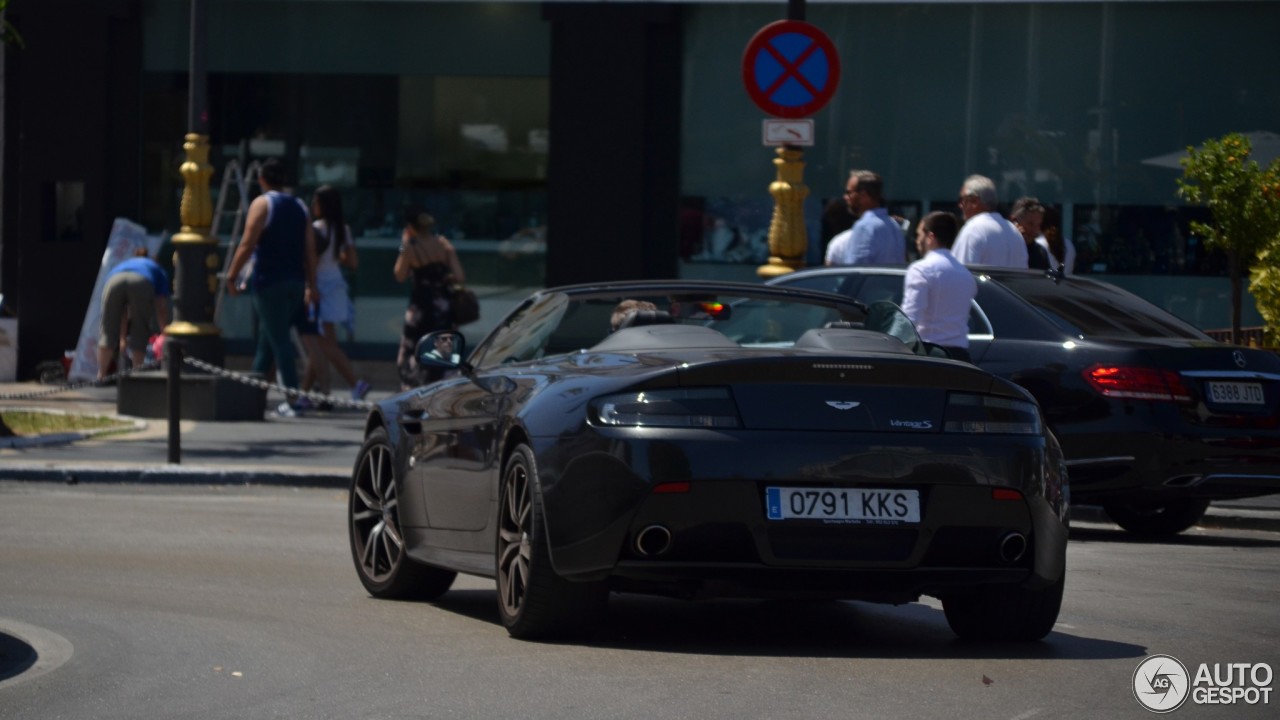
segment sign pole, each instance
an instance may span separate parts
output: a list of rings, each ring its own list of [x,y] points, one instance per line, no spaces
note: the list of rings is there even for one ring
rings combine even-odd
[[[181,231],[173,236],[174,262],[173,322],[163,330],[166,336],[185,341],[190,355],[216,365],[224,364],[224,352],[219,327],[212,322],[217,286],[218,242],[213,225],[213,209],[209,184],[214,170],[208,162],[210,146],[207,100],[207,79],[206,36],[207,0],[191,0],[188,126],[183,145],[187,157],[179,169],[185,183],[180,204]]]
[[[770,184],[769,191],[774,200],[774,209],[768,233],[769,261],[756,269],[759,277],[766,279],[779,276],[804,267],[808,240],[808,235],[803,212],[804,201],[809,193],[809,188],[803,183],[804,151],[795,145],[785,144],[775,150],[776,179]],[[788,0],[787,20],[805,21],[806,0]]]
[[[839,59],[834,44],[821,30],[803,21],[806,0],[788,0],[788,19],[766,25],[750,40],[743,55],[742,70],[746,90],[758,107],[779,120],[767,120],[763,128],[765,145],[780,144],[775,153],[776,179],[768,186],[775,203],[768,235],[770,261],[756,269],[761,278],[777,277],[804,267],[809,239],[802,210],[809,191],[803,180],[803,143],[812,144],[812,121],[787,122],[807,117],[823,107],[835,93],[840,73]]]

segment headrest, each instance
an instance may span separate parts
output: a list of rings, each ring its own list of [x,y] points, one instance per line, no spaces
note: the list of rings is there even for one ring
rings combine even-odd
[[[621,328],[608,336],[590,350],[597,352],[626,352],[662,350],[676,350],[694,348],[738,348],[738,344],[714,329],[697,325],[673,324],[644,327]]]
[[[895,337],[880,332],[862,329],[824,329],[809,329],[795,342],[795,347],[814,350],[857,353],[866,352],[880,352],[904,354],[911,354],[912,350]]]
[[[625,316],[619,325],[619,329],[649,325],[672,324],[676,321],[667,311],[653,310],[637,310],[629,313]]]

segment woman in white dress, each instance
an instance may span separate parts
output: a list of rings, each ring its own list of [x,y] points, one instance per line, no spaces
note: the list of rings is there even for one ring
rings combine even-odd
[[[359,264],[350,228],[345,222],[340,194],[333,186],[323,185],[315,193],[311,206],[317,249],[316,283],[320,298],[317,317],[322,355],[309,361],[303,384],[304,390],[312,383],[320,382],[322,391],[328,394],[327,382],[328,370],[325,364],[331,365],[343,378],[351,389],[351,398],[361,401],[370,390],[370,383],[356,377],[349,360],[338,343],[337,326],[353,321],[353,310],[348,287],[342,273],[341,265],[355,270]]]

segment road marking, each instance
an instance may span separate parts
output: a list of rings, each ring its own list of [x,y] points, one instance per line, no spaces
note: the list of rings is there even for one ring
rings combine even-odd
[[[0,680],[0,692],[7,688],[32,679],[56,669],[70,659],[74,653],[73,645],[65,638],[49,630],[6,618],[0,617],[0,631],[13,637],[29,645],[36,655],[34,662],[15,676]]]

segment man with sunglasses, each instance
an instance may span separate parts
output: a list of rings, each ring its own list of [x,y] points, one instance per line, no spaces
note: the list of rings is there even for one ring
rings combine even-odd
[[[905,265],[906,260],[905,240],[902,229],[888,214],[882,203],[883,180],[877,173],[864,170],[853,170],[846,185],[845,202],[855,222],[851,228],[834,236],[826,249],[825,264],[831,266]]]
[[[952,248],[953,256],[966,266],[981,265],[1026,269],[1028,265],[1028,254],[1026,244],[1017,228],[997,212],[997,197],[995,185],[991,179],[980,175],[972,175],[964,181],[958,202],[965,221]]]

